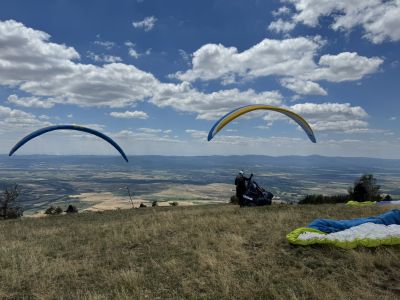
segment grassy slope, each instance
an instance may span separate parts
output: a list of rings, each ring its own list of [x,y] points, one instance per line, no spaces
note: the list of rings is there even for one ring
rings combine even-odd
[[[290,245],[284,236],[294,228],[303,226],[316,217],[339,218],[350,218],[377,214],[389,209],[380,207],[351,208],[340,205],[302,206],[281,206],[243,209],[228,205],[158,208],[112,211],[106,212],[0,222],[0,298],[59,299],[205,298],[222,299],[242,298],[247,299],[261,298],[268,299],[393,299],[399,297],[398,274],[400,263],[400,247],[381,247],[373,249],[362,248],[354,250],[347,250],[323,246],[298,247]]]

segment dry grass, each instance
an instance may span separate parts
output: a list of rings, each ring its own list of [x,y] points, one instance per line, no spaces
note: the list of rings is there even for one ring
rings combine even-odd
[[[302,206],[281,206],[243,209],[228,205],[135,209],[21,220],[0,222],[0,299],[158,299],[175,298],[247,299],[394,299],[400,296],[398,276],[400,264],[400,247],[363,248],[352,250],[323,246],[300,247],[289,245],[284,236],[294,228],[303,226],[316,217],[348,218],[379,214],[388,209],[381,207],[350,208],[340,205]]]

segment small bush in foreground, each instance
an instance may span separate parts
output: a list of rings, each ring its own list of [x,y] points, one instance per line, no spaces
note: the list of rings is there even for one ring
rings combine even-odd
[[[46,209],[45,214],[50,215],[57,215],[62,213],[63,211],[60,207],[56,207],[50,206],[50,207]]]
[[[73,213],[78,213],[78,209],[77,207],[73,205],[69,205],[66,211],[64,211],[68,214]]]
[[[175,201],[173,202],[168,203],[172,206],[178,206],[178,202]]]
[[[232,195],[230,199],[230,203],[233,204],[239,204],[239,200],[237,196],[236,195]]]

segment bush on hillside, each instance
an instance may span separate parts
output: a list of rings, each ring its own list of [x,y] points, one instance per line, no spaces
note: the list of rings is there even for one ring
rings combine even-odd
[[[50,215],[57,215],[62,213],[63,211],[60,207],[56,207],[50,206],[50,207],[46,209],[45,214]]]
[[[68,214],[74,213],[78,213],[78,209],[77,207],[73,205],[69,205],[66,211],[64,211]]]
[[[340,203],[344,203],[350,200],[350,199],[349,195],[343,194],[344,195],[339,195],[329,196],[317,194],[314,194],[310,195],[306,195],[303,199],[299,201],[299,204],[329,204]]]
[[[54,213],[55,208],[52,206],[48,207],[45,211],[44,214],[49,215],[53,215]]]
[[[172,206],[178,206],[178,202],[175,201],[173,202],[168,203]]]

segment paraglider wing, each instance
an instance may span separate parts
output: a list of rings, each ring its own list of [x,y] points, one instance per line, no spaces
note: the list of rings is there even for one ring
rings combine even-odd
[[[51,126],[43,128],[33,132],[22,139],[13,147],[9,153],[9,156],[12,156],[19,148],[32,139],[37,137],[48,132],[58,130],[73,130],[85,132],[96,136],[101,138],[109,143],[119,152],[126,162],[128,162],[128,159],[121,147],[113,140],[109,137],[102,133],[96,130],[90,128],[74,125],[54,125],[56,126]]]
[[[279,112],[286,115],[297,123],[306,133],[310,140],[314,143],[316,143],[316,139],[312,129],[305,119],[299,115],[287,109],[273,106],[265,105],[251,105],[247,106],[241,107],[230,112],[217,121],[211,129],[208,135],[208,142],[224,127],[229,123],[240,116],[249,112],[256,110],[269,110]]]

